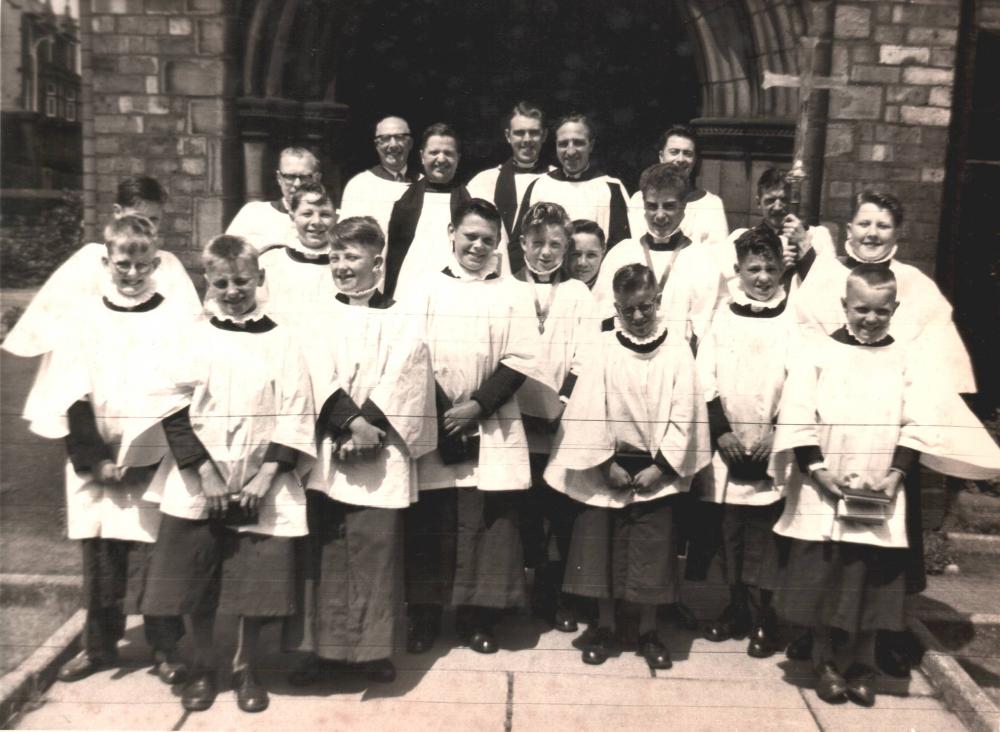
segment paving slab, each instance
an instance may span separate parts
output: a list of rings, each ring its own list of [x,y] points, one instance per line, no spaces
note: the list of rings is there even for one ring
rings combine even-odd
[[[880,732],[965,732],[966,728],[956,716],[946,710],[939,699],[923,696],[902,698],[883,695],[878,696],[875,707],[868,709],[853,704],[831,705],[819,700],[812,690],[803,690],[802,695],[823,732],[850,732],[854,730],[869,732],[874,729]]]

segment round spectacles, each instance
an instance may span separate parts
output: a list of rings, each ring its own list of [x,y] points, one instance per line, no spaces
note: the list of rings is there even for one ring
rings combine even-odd
[[[301,174],[288,174],[280,171],[276,171],[281,180],[287,183],[302,183],[311,181],[315,178],[315,173]]]
[[[402,144],[413,137],[408,133],[400,133],[402,134],[380,135],[376,136],[374,139],[376,145],[386,145],[392,142]]]
[[[150,262],[116,261],[112,263],[119,274],[126,275],[134,268],[137,274],[144,275],[152,271],[155,263]]]

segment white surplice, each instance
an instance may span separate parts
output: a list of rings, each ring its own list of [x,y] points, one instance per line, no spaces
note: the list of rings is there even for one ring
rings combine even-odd
[[[613,234],[610,230],[611,216],[611,187],[619,188],[623,203],[627,205],[628,193],[621,180],[605,174],[586,179],[586,172],[581,180],[565,179],[548,174],[540,176],[534,183],[529,202],[522,199],[521,210],[539,202],[557,203],[563,207],[571,220],[584,219],[596,222],[609,237]]]
[[[294,246],[298,241],[298,232],[289,212],[285,208],[283,200],[276,201],[254,201],[246,203],[239,211],[226,230],[226,234],[244,238],[260,251],[269,246],[278,245]]]
[[[698,190],[695,199],[687,203],[680,228],[694,243],[705,243],[711,245],[718,245],[724,242],[729,232],[723,201],[719,196],[710,192]],[[645,220],[644,203],[641,191],[636,191],[629,200],[629,217],[630,227],[633,234],[646,231],[647,227]]]
[[[295,325],[312,317],[314,311],[335,296],[337,292],[328,260],[328,251],[324,249],[314,252],[303,246],[296,240],[295,247],[280,247],[269,250],[260,256],[259,263],[265,274],[265,289],[267,293],[268,313],[276,322],[287,325]],[[295,254],[300,255],[298,259],[319,256],[323,257],[316,261],[297,261]]]
[[[365,170],[351,178],[344,187],[338,216],[339,220],[359,216],[371,216],[377,221],[384,234],[388,231],[388,223],[395,203],[411,185],[410,180],[390,180],[379,176],[370,170]]]

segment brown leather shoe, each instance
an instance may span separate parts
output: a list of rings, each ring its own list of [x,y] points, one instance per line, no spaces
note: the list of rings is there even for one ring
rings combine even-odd
[[[178,658],[175,653],[159,652],[154,653],[154,669],[158,678],[165,684],[172,685],[182,683],[187,679],[188,671],[186,664]]]
[[[189,711],[204,711],[209,709],[213,704],[217,694],[214,669],[210,670],[202,670],[193,672],[190,679],[183,689],[182,696],[182,707]]]
[[[816,668],[818,676],[816,686],[817,696],[823,701],[830,704],[838,704],[846,702],[848,697],[848,689],[846,681],[831,663],[824,663]]]
[[[232,682],[237,698],[238,707],[243,711],[249,713],[258,713],[264,711],[269,706],[269,697],[267,691],[258,681],[252,669],[248,667],[233,673]]]
[[[864,707],[870,707],[874,706],[876,699],[875,685],[876,673],[874,669],[864,664],[856,663],[847,670],[845,676],[847,683],[847,695],[850,700]]]
[[[582,659],[585,664],[592,665],[601,665],[615,652],[616,644],[614,637],[614,633],[610,628],[600,627],[590,633],[582,654]]]
[[[668,650],[659,638],[657,632],[654,630],[641,635],[638,640],[638,649],[637,654],[643,657],[651,670],[664,670],[672,668],[672,661]]]
[[[97,672],[113,666],[117,661],[117,656],[90,656],[86,651],[82,651],[76,656],[61,667],[56,677],[61,681],[69,683],[84,679]]]

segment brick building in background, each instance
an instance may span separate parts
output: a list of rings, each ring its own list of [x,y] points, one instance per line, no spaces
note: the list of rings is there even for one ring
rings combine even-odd
[[[725,199],[733,227],[752,217],[753,183],[763,167],[790,162],[799,99],[794,89],[761,89],[762,72],[801,73],[800,38],[823,31],[818,18],[830,19],[829,72],[847,76],[847,87],[816,95],[813,135],[818,135],[816,214],[835,228],[847,219],[852,195],[873,184],[899,194],[908,208],[902,258],[935,275],[956,306],[956,318],[975,352],[980,375],[1000,370],[990,363],[997,313],[998,242],[994,211],[1000,172],[996,133],[998,85],[986,76],[1000,58],[1000,0],[632,0],[502,4],[509,28],[492,22],[493,5],[444,0],[411,3],[382,0],[81,0],[85,215],[90,236],[110,207],[116,180],[127,173],[148,173],[161,179],[172,193],[162,230],[165,244],[194,265],[193,255],[208,238],[222,231],[244,200],[271,197],[275,151],[292,142],[313,148],[324,162],[324,180],[333,190],[371,159],[370,124],[379,114],[397,111],[417,128],[436,119],[477,120],[483,134],[466,141],[468,163],[495,163],[496,120],[517,96],[535,97],[554,113],[580,103],[569,88],[597,89],[612,85],[601,74],[630,73],[637,82],[657,64],[648,59],[619,64],[587,62],[593,47],[548,58],[541,43],[534,56],[488,45],[497,37],[512,48],[541,27],[585,34],[593,24],[612,43],[616,35],[655,34],[670,41],[670,67],[697,92],[690,101],[673,86],[625,108],[598,109],[611,123],[597,147],[614,140],[616,130],[645,135],[642,117],[658,128],[684,117],[694,117],[705,142],[700,181]],[[529,72],[516,66],[520,55],[524,63],[549,64],[551,78],[567,87],[551,94],[516,86]],[[394,106],[392,98],[375,103],[380,88],[397,81],[423,101],[443,89],[445,102]],[[460,17],[470,6],[483,17],[477,39],[440,30],[441,18]],[[423,7],[422,12],[397,18],[399,7]],[[642,161],[636,158],[626,172],[629,186]],[[646,138],[624,141],[632,147],[648,147]],[[404,44],[403,37],[417,38],[415,51]],[[482,67],[496,72],[484,81]]]

